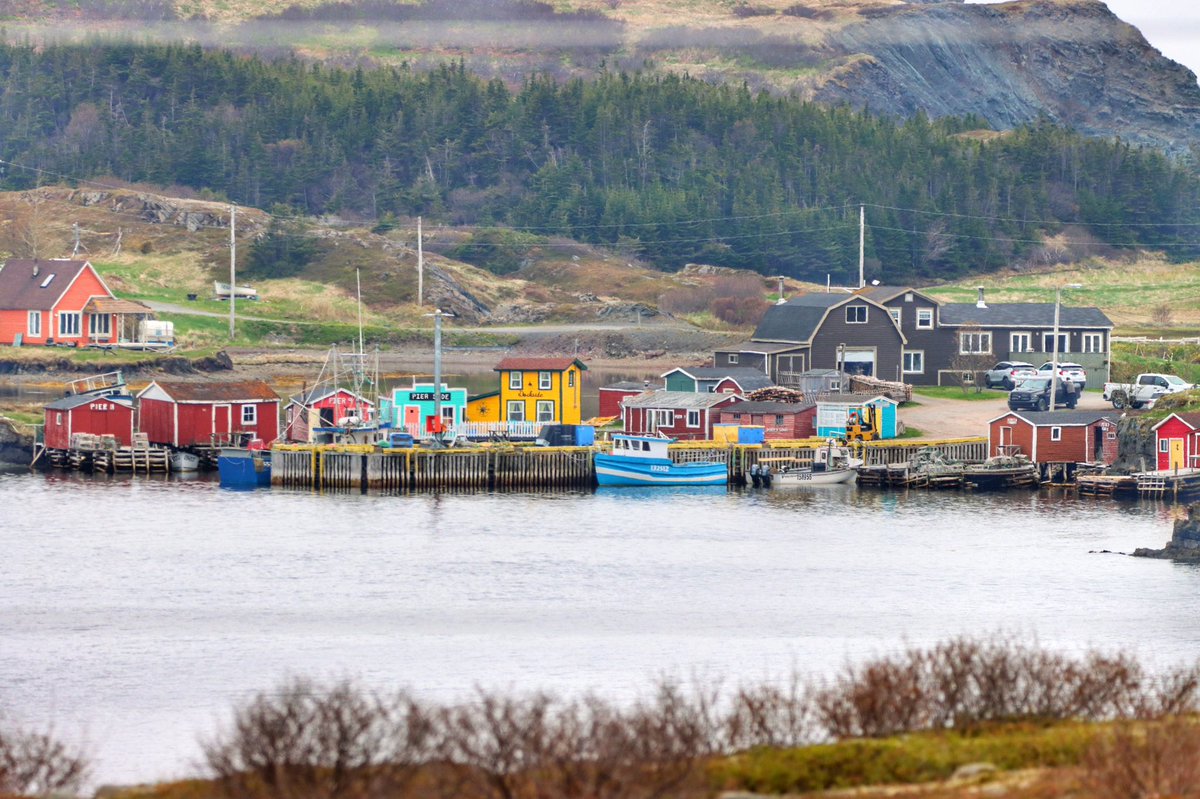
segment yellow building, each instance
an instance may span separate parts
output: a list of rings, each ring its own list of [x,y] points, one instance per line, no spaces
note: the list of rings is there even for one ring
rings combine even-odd
[[[582,373],[587,367],[575,357],[513,357],[502,360],[493,370],[500,373],[500,390],[470,398],[467,407],[467,420],[474,422],[524,422],[578,424],[581,420]]]

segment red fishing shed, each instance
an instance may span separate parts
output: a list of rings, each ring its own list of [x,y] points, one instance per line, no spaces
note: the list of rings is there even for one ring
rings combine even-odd
[[[131,446],[134,429],[134,406],[132,397],[107,395],[82,394],[65,396],[44,406],[44,443],[47,449],[62,450],[71,449],[71,436],[76,433],[114,436],[120,446]]]
[[[268,445],[278,437],[280,397],[262,380],[221,382],[191,382],[155,381],[137,394],[139,431],[147,434],[150,443],[175,447],[208,446],[256,438]]]

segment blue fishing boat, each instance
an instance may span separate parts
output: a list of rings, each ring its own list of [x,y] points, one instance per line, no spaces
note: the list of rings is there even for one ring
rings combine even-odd
[[[236,489],[250,489],[270,486],[271,474],[271,451],[264,449],[236,448],[228,447],[221,449],[218,459],[218,467],[221,487]]]
[[[675,439],[617,434],[612,437],[613,443],[612,453],[596,453],[594,457],[597,481],[600,486],[674,486],[697,485],[726,485],[728,480],[727,465],[717,462],[674,463],[669,456],[666,446]]]

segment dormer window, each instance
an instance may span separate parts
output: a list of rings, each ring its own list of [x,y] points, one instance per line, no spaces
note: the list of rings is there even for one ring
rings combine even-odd
[[[40,285],[40,288],[47,288],[56,276],[56,273],[50,273],[44,280]]]

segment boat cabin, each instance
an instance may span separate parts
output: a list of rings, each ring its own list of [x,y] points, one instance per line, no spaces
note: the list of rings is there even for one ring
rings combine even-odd
[[[646,436],[633,436],[615,433],[612,437],[612,454],[626,457],[635,458],[669,460],[668,445],[676,440],[674,439]]]

